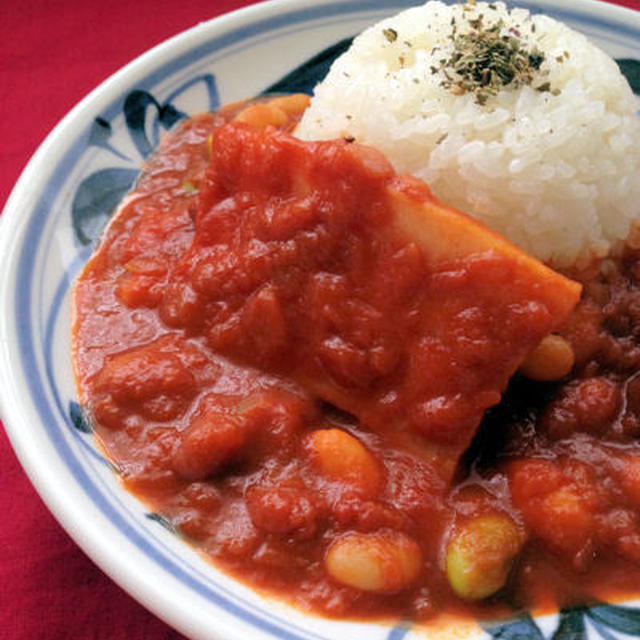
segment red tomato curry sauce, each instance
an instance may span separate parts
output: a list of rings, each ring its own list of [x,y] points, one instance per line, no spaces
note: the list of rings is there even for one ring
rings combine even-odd
[[[640,428],[638,323],[637,254],[630,253],[587,281],[581,302],[567,321],[580,289],[433,199],[424,184],[396,177],[379,154],[342,141],[309,146],[281,133],[227,121],[246,119],[244,105],[234,105],[217,114],[204,114],[183,122],[148,161],[133,192],[123,202],[75,287],[74,363],[82,401],[101,442],[126,486],[220,566],[251,584],[326,615],[366,617],[392,615],[426,619],[443,610],[496,615],[507,601],[527,607],[551,606],[627,593],[640,575],[634,566],[640,559],[640,452],[635,444]],[[569,376],[548,384],[514,377],[501,403],[491,410],[520,362],[550,331],[559,330],[575,352],[576,365]],[[428,239],[408,242],[396,223],[414,201],[427,202],[432,220],[457,220],[470,247],[485,247],[464,257],[452,249],[438,258]],[[296,109],[282,108],[280,130],[295,126]],[[264,117],[261,106],[248,115]]]

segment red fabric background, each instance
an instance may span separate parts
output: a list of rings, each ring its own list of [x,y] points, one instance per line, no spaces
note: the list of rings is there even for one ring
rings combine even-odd
[[[256,0],[113,0],[106,2],[75,0],[0,0],[0,207],[4,203],[29,158],[51,129],[82,97],[127,62],[168,37],[215,16],[253,3]],[[0,637],[9,640],[178,640],[183,637],[149,613],[104,575],[80,550],[53,519],[29,483],[13,453],[4,431],[0,428]],[[619,4],[640,10],[640,0],[615,0]]]

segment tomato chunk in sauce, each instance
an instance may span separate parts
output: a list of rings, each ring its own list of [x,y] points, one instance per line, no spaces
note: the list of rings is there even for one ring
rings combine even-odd
[[[472,220],[435,202],[424,183],[396,177],[388,162],[375,150],[346,142],[304,143],[284,133],[262,131],[236,123],[218,128],[212,135],[213,156],[203,184],[193,243],[170,276],[170,289],[161,303],[174,309],[185,296],[194,297],[194,314],[172,322],[175,327],[203,335],[211,351],[291,379],[320,398],[354,415],[360,422],[375,431],[419,440],[434,463],[450,474],[488,406],[494,405],[521,360],[545,335],[562,324],[577,301],[580,286],[546,268]]]
[[[380,153],[347,142],[303,143],[288,135],[305,100],[240,106],[183,121],[149,160],[132,194],[124,201],[75,287],[74,362],[82,402],[124,483],[216,563],[251,584],[328,615],[368,617],[390,615],[427,619],[442,610],[492,615],[503,610],[499,599],[480,606],[468,603],[507,588],[530,606],[564,603],[588,570],[623,591],[627,586],[616,571],[617,559],[639,561],[640,454],[631,443],[640,430],[640,387],[633,376],[635,360],[619,373],[623,340],[633,341],[631,325],[605,313],[621,288],[633,289],[633,277],[620,266],[618,280],[590,280],[574,314],[581,286],[547,268],[470,219],[438,203],[421,182],[396,176]],[[559,382],[537,383],[515,376],[502,402],[493,409],[521,361],[551,331],[560,331],[576,355],[574,372]],[[632,314],[627,290],[625,313]]]

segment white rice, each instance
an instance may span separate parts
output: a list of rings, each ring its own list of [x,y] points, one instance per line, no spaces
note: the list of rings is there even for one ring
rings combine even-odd
[[[413,174],[425,180],[439,199],[471,214],[539,258],[563,267],[591,255],[605,256],[613,244],[628,237],[632,220],[640,218],[640,104],[613,60],[581,35],[556,20],[521,9],[508,10],[502,2],[451,6],[433,0],[380,22],[357,37],[351,48],[334,63],[327,77],[315,90],[313,99],[296,132],[301,139],[314,140],[350,136],[385,153],[399,173]],[[500,20],[517,30],[527,51],[536,48],[546,56],[531,85],[513,88],[510,84],[481,106],[472,92],[457,96],[441,85],[444,78],[439,62],[452,54],[452,18],[460,34],[482,13],[485,26]],[[552,91],[535,90],[548,81]],[[398,35],[390,39],[390,29]]]

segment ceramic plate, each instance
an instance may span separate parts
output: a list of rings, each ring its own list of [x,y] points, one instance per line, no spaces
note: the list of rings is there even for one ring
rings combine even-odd
[[[325,74],[331,61],[348,46],[351,37],[369,24],[412,4],[404,0],[280,0],[261,4],[198,26],[152,50],[106,81],[67,116],[36,153],[8,201],[0,223],[0,382],[3,421],[21,462],[47,505],[80,546],[115,580],[155,613],[193,639],[237,640],[278,638],[288,640],[399,640],[425,636],[408,623],[370,624],[330,621],[311,617],[262,597],[215,570],[162,525],[163,521],[121,488],[114,471],[98,449],[78,407],[70,360],[70,287],[89,255],[114,206],[133,184],[141,163],[155,146],[161,133],[187,115],[217,108],[219,104],[272,91],[308,91]],[[640,636],[640,602],[573,610],[536,620],[527,617],[496,625],[456,625],[456,637],[487,634],[497,638],[617,638],[620,634]],[[556,1],[519,2],[534,12],[544,11],[580,30],[615,57],[638,92],[640,49],[640,14],[590,0]]]

